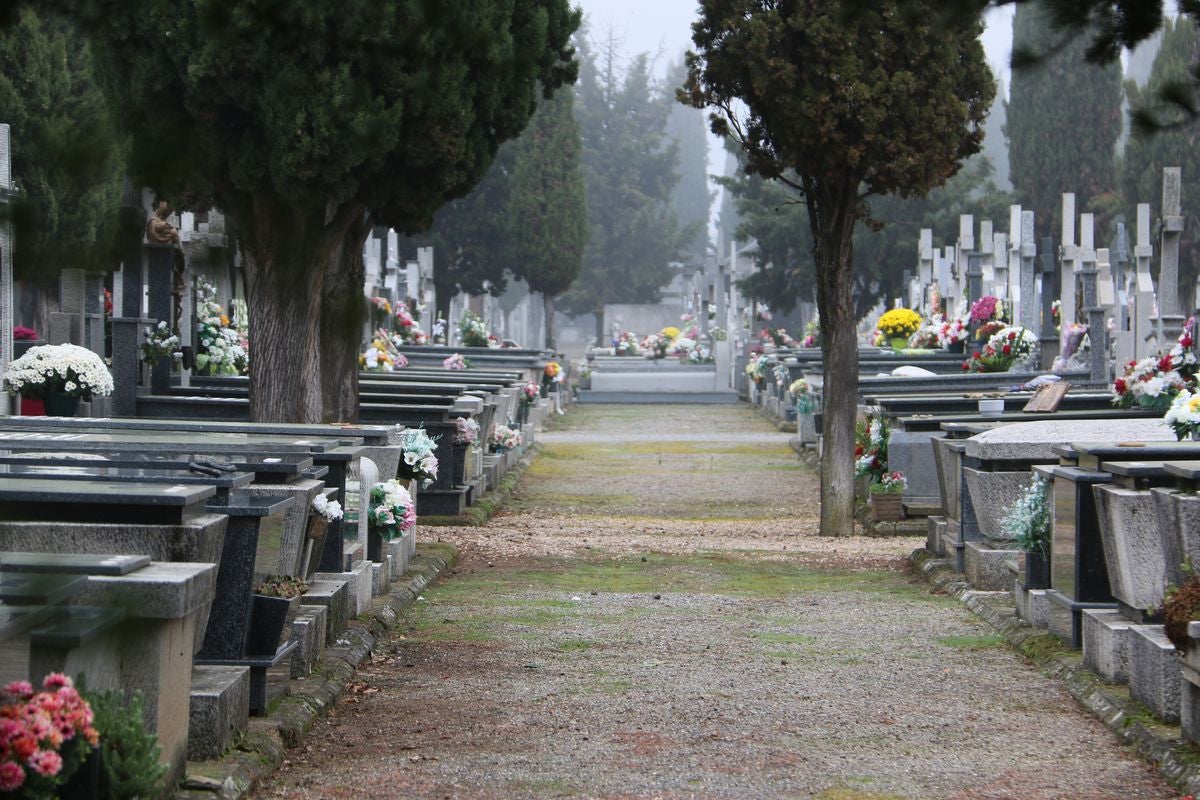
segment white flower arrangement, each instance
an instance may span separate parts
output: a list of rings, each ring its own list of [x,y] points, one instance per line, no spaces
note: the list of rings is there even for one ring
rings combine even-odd
[[[494,453],[503,453],[520,447],[522,443],[522,435],[519,429],[503,425],[494,425],[489,440],[489,450]]]
[[[415,509],[415,504],[409,490],[398,481],[394,479],[376,484],[371,488],[368,521],[370,529],[377,533],[385,540],[394,540],[415,529],[417,519]]]
[[[326,521],[331,523],[343,517],[343,510],[340,503],[336,500],[329,500],[324,493],[319,493],[314,498],[311,504],[312,510],[324,518]]]
[[[149,327],[144,329],[145,338],[142,347],[142,361],[152,365],[162,358],[180,359],[182,355],[179,339],[165,321],[160,321],[153,328]]]
[[[1040,475],[1035,475],[1032,484],[1024,490],[1001,522],[1001,530],[1012,538],[1020,548],[1028,552],[1039,551],[1046,555],[1048,550],[1051,522],[1049,497],[1050,483]]]
[[[71,344],[34,346],[19,358],[12,361],[4,375],[4,383],[9,392],[29,398],[43,397],[50,392],[63,392],[71,396],[90,400],[92,396],[106,396],[112,393],[114,387],[112,377],[102,358],[86,348]]]
[[[430,437],[422,428],[406,428],[400,434],[400,445],[402,449],[402,456],[399,466],[400,477],[422,480],[425,487],[436,480],[439,464],[436,454],[436,440]]]
[[[202,278],[197,284],[197,339],[200,346],[194,360],[198,371],[208,370],[214,375],[244,375],[248,367],[248,343],[238,329],[232,325],[220,305],[215,302],[216,288]]]
[[[1180,441],[1200,431],[1200,390],[1192,390],[1184,388],[1175,398],[1164,416],[1164,420],[1173,430]]]
[[[489,332],[486,324],[482,318],[470,311],[465,311],[459,323],[459,337],[461,345],[471,347],[491,347]]]

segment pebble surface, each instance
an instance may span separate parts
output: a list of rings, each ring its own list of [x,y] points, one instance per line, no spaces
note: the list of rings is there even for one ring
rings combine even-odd
[[[1179,797],[1054,682],[1024,662],[955,601],[934,595],[902,571],[901,561],[919,540],[816,536],[817,480],[766,423],[744,407],[645,407],[580,407],[539,439],[544,445],[507,510],[486,527],[422,530],[460,545],[462,561],[407,612],[407,632],[382,646],[337,706],[255,796],[310,798],[816,798],[820,800],[895,800],[899,798],[1124,800]]]

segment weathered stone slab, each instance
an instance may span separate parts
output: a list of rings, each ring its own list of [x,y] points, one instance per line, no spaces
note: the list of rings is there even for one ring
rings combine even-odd
[[[1054,446],[1079,441],[1174,441],[1176,437],[1171,429],[1158,418],[1041,421],[1004,425],[968,438],[965,453],[971,457],[992,461],[1042,461],[1047,463],[1057,461],[1057,456],[1053,451]]]

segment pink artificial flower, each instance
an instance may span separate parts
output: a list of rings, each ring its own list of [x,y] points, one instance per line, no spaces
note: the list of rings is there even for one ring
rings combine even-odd
[[[15,791],[23,785],[26,776],[20,765],[11,761],[0,762],[0,792],[11,792]]]
[[[57,752],[50,750],[40,750],[28,759],[29,766],[35,770],[38,774],[48,777],[55,776],[61,771],[63,764],[61,756]]]
[[[27,681],[15,681],[8,684],[4,687],[4,693],[19,698],[26,699],[33,695],[33,686]]]

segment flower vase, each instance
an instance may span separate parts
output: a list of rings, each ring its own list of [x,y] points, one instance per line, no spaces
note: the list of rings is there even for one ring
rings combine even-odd
[[[908,348],[908,339],[905,337],[893,337],[890,341],[892,349],[898,351]]]
[[[1189,434],[1191,441],[1200,441],[1200,429],[1192,429]]]
[[[100,780],[102,751],[100,747],[94,747],[62,785],[57,788],[56,797],[60,800],[95,800],[100,797]]]
[[[46,416],[46,412],[44,400],[40,398],[27,397],[21,396],[19,399],[21,416]]]
[[[1050,563],[1048,557],[1041,549],[1027,551],[1024,555],[1024,589],[1050,589]]]
[[[873,519],[878,522],[895,522],[902,520],[902,495],[898,493],[885,494],[880,493],[870,495],[870,500]]]
[[[382,536],[373,526],[369,526],[367,534],[367,559],[374,563],[381,563],[385,560],[384,553],[384,541]]]
[[[528,423],[529,405],[523,402],[521,402],[518,407],[517,418],[517,422],[520,426]]]
[[[281,642],[286,624],[294,606],[298,607],[300,598],[284,598],[255,594],[252,597],[252,610],[246,645],[246,654],[250,656],[266,656],[275,654]]]
[[[79,403],[79,397],[58,391],[49,391],[46,396],[44,403],[46,416],[61,417],[74,417]]]
[[[946,349],[950,354],[963,354],[965,351],[965,342],[961,341],[949,343]]]

